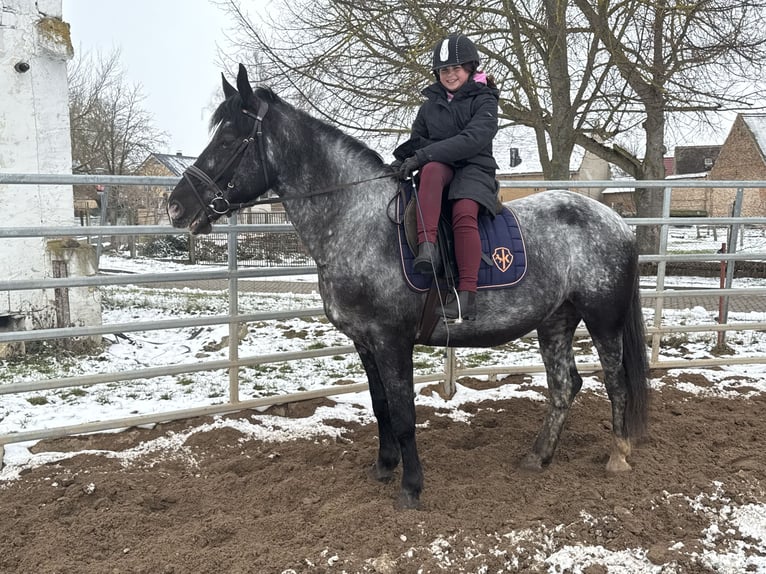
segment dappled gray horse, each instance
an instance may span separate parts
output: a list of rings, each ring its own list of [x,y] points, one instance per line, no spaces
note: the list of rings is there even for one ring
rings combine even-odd
[[[251,89],[245,68],[240,65],[236,90],[223,78],[224,98],[211,120],[215,130],[212,140],[169,196],[168,212],[174,227],[188,227],[192,233],[209,233],[213,221],[272,189],[280,198],[301,239],[317,264],[319,286],[328,320],[353,341],[365,369],[379,430],[379,452],[370,474],[379,481],[389,481],[400,460],[403,465],[399,505],[417,508],[423,485],[423,473],[416,446],[412,355],[414,345],[489,347],[499,345],[536,329],[549,387],[550,406],[539,434],[521,466],[538,470],[551,461],[571,405],[582,384],[572,349],[574,331],[581,319],[589,331],[603,367],[603,377],[612,408],[613,442],[606,470],[627,471],[632,439],[646,431],[648,394],[646,349],[638,289],[637,248],[633,232],[613,211],[598,202],[567,191],[547,191],[508,203],[524,231],[528,267],[524,279],[516,288],[480,291],[477,297],[477,319],[456,324],[439,321],[429,338],[417,341],[418,324],[427,296],[409,289],[402,276],[397,230],[387,211],[399,186],[380,157],[359,141],[289,105],[266,88]]]

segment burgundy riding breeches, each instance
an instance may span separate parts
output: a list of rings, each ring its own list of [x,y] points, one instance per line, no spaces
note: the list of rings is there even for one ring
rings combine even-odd
[[[478,272],[481,260],[481,246],[478,228],[478,203],[471,199],[459,199],[452,204],[452,224],[454,237],[455,253],[458,268],[459,280],[458,290],[475,292],[477,288]],[[454,172],[450,166],[436,162],[429,162],[420,169],[420,182],[418,192],[419,209],[417,218],[418,244],[425,241],[436,242],[437,229],[441,208],[443,191],[452,180]]]

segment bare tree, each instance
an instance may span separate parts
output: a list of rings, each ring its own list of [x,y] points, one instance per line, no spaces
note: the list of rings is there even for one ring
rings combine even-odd
[[[153,117],[142,105],[145,98],[140,84],[129,85],[119,64],[120,52],[116,49],[107,56],[84,54],[71,60],[68,71],[70,124],[72,140],[73,169],[74,173],[94,173],[125,174],[130,173],[152,152],[165,143],[167,135],[155,127]]]
[[[487,70],[495,76],[503,91],[500,115],[504,127],[521,125],[533,128],[544,173],[550,179],[568,179],[570,158],[578,129],[589,129],[585,123],[599,80],[598,54],[600,49],[587,29],[587,22],[570,26],[566,3],[554,0],[528,2],[490,1],[477,6],[475,2],[436,2],[377,0],[325,0],[321,2],[284,3],[275,18],[260,26],[251,20],[237,1],[229,0],[225,5],[240,32],[235,39],[244,60],[256,65],[258,78],[295,102],[344,127],[369,134],[399,134],[407,132],[415,110],[422,100],[420,90],[435,79],[430,70],[431,49],[437,40],[458,29],[477,42]],[[583,63],[579,67],[572,64],[571,59]]]
[[[704,0],[693,2],[677,2],[670,0],[574,0],[596,35],[604,44],[621,79],[620,92],[602,100],[613,110],[620,110],[621,115],[636,118],[644,135],[643,156],[626,153],[616,145],[606,149],[598,142],[589,142],[585,133],[577,142],[619,166],[637,179],[663,179],[667,122],[675,116],[677,120],[693,116],[705,123],[707,114],[751,106],[766,93],[757,79],[763,77],[766,48],[766,4],[761,0]],[[637,188],[634,201],[639,215],[655,216],[660,214],[662,202],[661,190]],[[658,227],[641,227],[639,231],[640,244],[645,252],[655,252],[659,242]]]
[[[108,55],[84,53],[72,60],[68,68],[70,124],[74,173],[123,175],[133,173],[149,154],[165,144],[167,135],[156,128],[151,114],[142,105],[145,98],[140,84],[128,84],[119,62],[120,50],[114,50]],[[156,198],[147,196],[146,190],[133,186],[125,188],[116,187],[110,190],[110,203],[113,208],[108,215],[114,224],[120,210],[130,223],[135,221],[137,208],[156,203]]]
[[[224,4],[234,18],[242,53],[256,56],[261,81],[342,126],[363,132],[405,133],[420,99],[419,90],[433,78],[430,71],[430,49],[440,37],[458,30],[478,43],[488,70],[495,75],[501,88],[500,116],[504,126],[522,125],[534,129],[545,178],[568,179],[572,148],[577,144],[623,169],[637,179],[662,179],[667,122],[709,121],[709,113],[751,107],[766,95],[761,80],[766,53],[764,33],[766,0],[505,0],[435,2],[415,0],[300,0],[283,3],[274,20],[259,24],[250,20],[238,1],[227,0]],[[639,190],[636,195],[639,216],[658,216],[657,193]],[[643,251],[653,251],[657,235],[651,230],[642,239]]]

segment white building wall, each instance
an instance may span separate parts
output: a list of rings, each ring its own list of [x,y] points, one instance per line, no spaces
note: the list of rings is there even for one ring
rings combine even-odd
[[[0,0],[0,173],[71,174],[71,149],[68,107],[67,62],[73,53],[68,24],[62,21],[61,0]],[[73,193],[70,185],[0,185],[0,227],[50,226],[73,225]],[[52,261],[57,256],[48,249],[48,241],[42,238],[24,239],[0,239],[0,272],[5,280],[53,277]],[[53,290],[0,291],[0,329],[3,325],[3,316],[24,314],[25,329],[52,327],[56,322],[55,294]],[[83,296],[77,289],[69,289],[74,297]],[[84,298],[93,300],[92,294],[85,292]]]

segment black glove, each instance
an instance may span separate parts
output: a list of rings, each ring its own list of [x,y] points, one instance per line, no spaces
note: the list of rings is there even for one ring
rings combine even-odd
[[[403,180],[410,179],[413,172],[419,169],[420,165],[418,159],[414,155],[409,157],[403,161],[398,173],[400,179]]]
[[[394,173],[398,174],[399,171],[402,165],[402,160],[397,159],[392,162],[389,165],[390,170]]]

